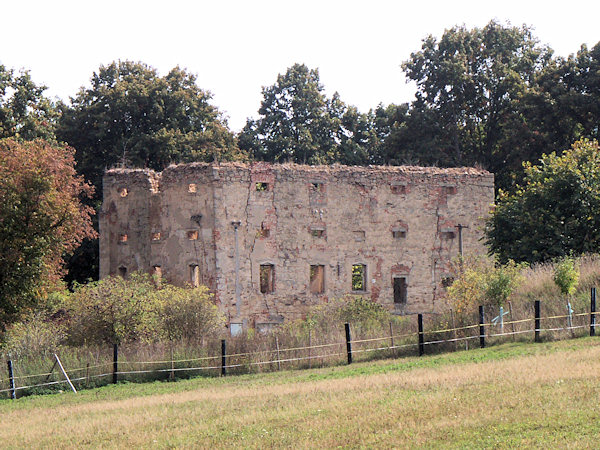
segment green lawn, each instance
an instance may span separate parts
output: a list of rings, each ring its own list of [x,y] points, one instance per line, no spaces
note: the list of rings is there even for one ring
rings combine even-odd
[[[600,338],[584,338],[543,344],[506,344],[488,348],[440,355],[389,360],[322,369],[142,384],[122,384],[86,391],[0,401],[0,437],[3,447],[147,447],[210,446],[227,447],[454,447],[458,448],[505,447],[597,447],[600,433]]]

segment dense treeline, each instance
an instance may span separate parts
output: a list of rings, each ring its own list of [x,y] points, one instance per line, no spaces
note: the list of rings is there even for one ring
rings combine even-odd
[[[67,282],[97,278],[98,250],[93,230],[87,227],[92,209],[99,209],[102,196],[101,175],[106,168],[116,165],[162,169],[172,163],[195,161],[255,160],[312,164],[387,165],[413,164],[445,166],[480,166],[495,173],[500,205],[488,231],[489,247],[504,259],[539,261],[570,252],[593,251],[589,243],[597,241],[595,210],[579,214],[576,225],[569,211],[556,210],[570,202],[556,202],[558,192],[587,192],[597,169],[587,164],[598,145],[583,140],[600,138],[600,42],[590,49],[585,46],[567,58],[553,56],[552,49],[539,43],[530,29],[491,22],[483,28],[452,27],[439,38],[428,36],[402,65],[407,78],[418,85],[414,101],[404,104],[377,105],[365,113],[344,102],[338,93],[326,95],[317,70],[298,63],[277,76],[273,85],[263,87],[263,98],[257,113],[238,134],[231,131],[221,111],[211,103],[211,94],[199,86],[196,76],[177,66],[163,76],[143,62],[116,61],[93,72],[89,86],[81,88],[69,101],[53,101],[43,94],[46,87],[35,83],[27,71],[16,72],[0,63],[0,141],[2,152],[33,152],[37,172],[22,171],[29,179],[14,175],[15,159],[2,158],[3,182],[1,227],[10,227],[9,213],[40,218],[35,209],[22,209],[27,198],[43,198],[41,213],[54,205],[69,204],[72,211],[85,211],[84,225],[77,225],[77,239],[57,242],[67,261]],[[548,228],[553,234],[544,238],[553,245],[547,252],[537,246],[535,257],[527,246],[510,246],[517,222],[531,216],[530,229],[539,228],[530,210],[522,204],[526,201],[547,209],[547,215],[569,225]],[[557,173],[555,186],[537,178],[545,170],[522,164],[529,161],[535,165],[542,155],[565,150],[579,140],[578,149],[587,148],[583,161],[579,156],[543,159],[545,165],[572,161],[577,166],[569,180],[578,180],[578,189],[565,187]],[[10,285],[15,291],[40,287],[33,279],[43,273],[32,266],[15,266],[21,284]],[[52,261],[51,273],[60,273],[56,250],[51,254],[49,237],[41,234],[40,261]],[[0,258],[8,262],[23,245],[10,241],[8,230],[4,235]],[[61,191],[51,158],[61,157],[70,189]],[[546,184],[547,197],[527,193]],[[58,216],[49,226],[61,227],[65,221]],[[575,246],[579,236],[589,244]],[[30,223],[26,223],[21,232],[26,237]],[[77,196],[84,206],[73,203]],[[84,243],[71,254],[82,239]]]

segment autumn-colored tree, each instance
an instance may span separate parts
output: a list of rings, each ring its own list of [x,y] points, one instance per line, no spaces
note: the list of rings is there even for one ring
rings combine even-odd
[[[12,139],[2,139],[0,143],[0,268],[0,326],[16,318],[19,312],[34,304],[43,294],[46,286],[61,275],[63,263],[62,256],[73,251],[83,239],[95,235],[91,222],[92,208],[82,205],[80,199],[91,196],[94,189],[75,173],[74,150],[68,147],[50,144],[42,140],[22,142]]]

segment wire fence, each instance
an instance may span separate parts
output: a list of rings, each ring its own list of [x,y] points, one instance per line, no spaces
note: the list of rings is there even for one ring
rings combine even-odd
[[[329,342],[280,348],[277,340],[262,350],[227,352],[227,340],[221,340],[221,352],[217,351],[218,347],[212,346],[213,354],[186,358],[131,360],[115,345],[110,359],[108,352],[96,354],[95,363],[64,369],[58,354],[46,359],[46,365],[53,364],[51,369],[37,373],[24,373],[26,365],[11,359],[7,361],[7,376],[0,375],[0,395],[11,398],[25,395],[46,393],[64,389],[76,390],[104,385],[122,380],[135,381],[163,380],[196,376],[220,376],[258,371],[267,371],[348,364],[354,361],[420,355],[428,353],[459,350],[463,344],[465,349],[497,344],[507,340],[526,339],[528,334],[534,334],[534,341],[539,342],[553,332],[552,339],[572,338],[586,334],[596,335],[596,320],[595,288],[592,288],[589,311],[577,313],[569,309],[567,314],[541,317],[541,302],[534,302],[534,317],[504,321],[502,312],[492,320],[486,322],[483,307],[479,308],[479,323],[462,326],[425,329],[422,314],[417,314],[417,332],[394,334],[391,324],[389,335],[356,339],[351,339],[351,325],[345,324],[345,339]]]

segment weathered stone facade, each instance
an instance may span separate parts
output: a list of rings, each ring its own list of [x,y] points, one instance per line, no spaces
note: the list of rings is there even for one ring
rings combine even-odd
[[[105,174],[103,211],[100,216],[100,277],[128,273],[135,270],[153,271],[175,284],[207,284],[214,292],[217,303],[235,327],[242,323],[260,328],[303,316],[311,306],[349,294],[366,296],[399,313],[440,310],[443,279],[449,275],[449,262],[459,253],[459,239],[465,252],[483,253],[482,226],[493,200],[493,174],[473,168],[448,169],[409,167],[371,167],[276,165],[257,163],[249,165],[238,163],[216,164],[193,163],[169,167],[161,173],[138,169],[112,169]]]

